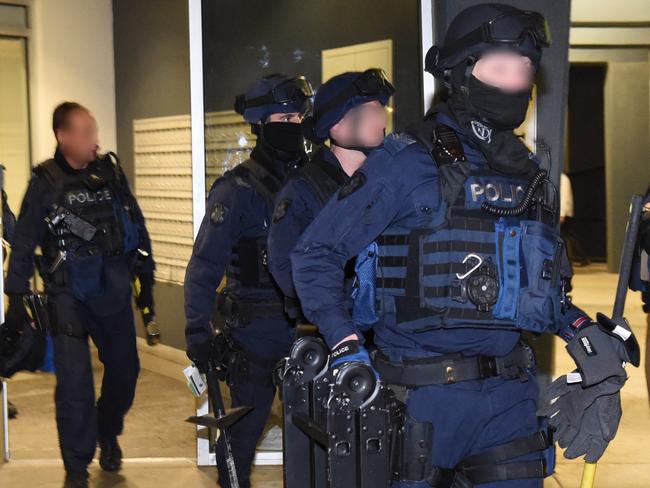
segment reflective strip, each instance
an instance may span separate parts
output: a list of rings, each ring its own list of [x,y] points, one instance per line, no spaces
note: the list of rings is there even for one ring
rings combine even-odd
[[[631,331],[630,331],[618,325],[611,332],[620,338],[624,341],[627,341],[630,337],[632,335]]]
[[[582,381],[582,377],[580,373],[578,372],[571,372],[566,375],[566,382],[569,384],[578,383]]]

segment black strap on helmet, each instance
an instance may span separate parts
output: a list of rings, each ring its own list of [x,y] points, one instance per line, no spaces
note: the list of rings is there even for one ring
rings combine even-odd
[[[451,58],[457,53],[482,43],[486,43],[498,46],[520,46],[527,37],[531,38],[537,47],[550,47],[551,39],[550,32],[546,20],[540,13],[533,11],[521,11],[516,10],[503,13],[484,23],[480,26],[454,42],[439,49],[436,62],[438,69],[452,68],[446,65],[445,61]]]
[[[272,104],[284,105],[287,104],[294,104],[301,105],[313,96],[313,91],[311,86],[307,79],[303,76],[298,76],[282,82],[270,90],[267,94],[249,99],[247,99],[245,94],[238,95],[235,100],[235,111],[242,115],[247,108],[255,107]]]

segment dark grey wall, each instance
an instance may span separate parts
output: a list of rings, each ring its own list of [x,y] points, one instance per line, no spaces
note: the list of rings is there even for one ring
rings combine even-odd
[[[140,118],[189,114],[190,106],[188,7],[186,0],[113,0],[117,131],[117,149],[128,176],[133,180],[133,120]],[[182,286],[158,283],[155,294],[158,320],[161,329],[164,343],[176,347],[184,347],[184,336],[183,291]],[[137,331],[141,334],[143,329],[139,327]]]
[[[389,39],[393,40],[393,80],[397,91],[394,97],[394,129],[401,130],[420,116],[421,98],[421,70],[419,36],[419,4],[417,0],[356,0],[352,2],[347,0],[282,0],[270,1],[248,0],[203,0],[203,31],[205,111],[232,109],[235,96],[245,91],[252,82],[268,74],[280,72],[290,75],[304,74],[316,89],[321,83],[321,51],[353,44]]]
[[[128,175],[133,175],[133,142],[132,129],[133,119],[151,117],[190,114],[188,13],[186,0],[113,0],[116,97],[117,127],[117,137],[118,149]]]

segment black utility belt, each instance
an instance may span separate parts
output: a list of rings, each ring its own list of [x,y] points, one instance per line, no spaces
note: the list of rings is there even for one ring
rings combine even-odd
[[[491,377],[500,377],[504,379],[518,379],[522,381],[528,381],[527,371],[534,366],[535,362],[533,350],[527,344],[520,342],[510,353],[503,357],[487,356],[481,356],[463,357],[457,354],[418,359],[406,359],[401,362],[392,362],[382,353],[378,351],[373,359],[373,365],[384,382],[411,388],[423,386],[450,384],[464,381],[485,379]]]
[[[270,316],[283,316],[285,313],[284,303],[280,301],[274,301],[266,303],[262,302],[244,299],[239,299],[223,293],[218,295],[217,300],[217,310],[225,319],[246,317],[248,318]]]

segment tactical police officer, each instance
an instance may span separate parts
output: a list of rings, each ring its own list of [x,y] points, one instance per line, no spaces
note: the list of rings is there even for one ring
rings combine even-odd
[[[115,471],[120,468],[122,453],[116,437],[122,433],[124,416],[132,405],[139,369],[133,313],[131,306],[133,271],[137,260],[145,261],[138,267],[140,282],[150,284],[142,292],[153,310],[152,290],[154,266],[149,238],[142,213],[115,156],[98,154],[97,124],[88,109],[76,103],[64,102],[53,113],[53,129],[58,144],[54,157],[37,166],[27,189],[16,226],[14,244],[10,258],[6,290],[9,300],[7,322],[18,328],[29,320],[23,302],[33,272],[35,247],[40,246],[42,253],[36,262],[47,292],[49,320],[53,335],[57,383],[55,396],[57,425],[66,474],[66,486],[87,486],[87,466],[91,462],[98,442],[101,448],[100,465],[104,470]],[[96,404],[88,336],[93,339],[104,367],[101,395]],[[140,259],[138,249],[148,257]]]
[[[567,457],[585,456],[590,462],[599,458],[614,434],[620,417],[620,390],[626,378],[622,362],[639,362],[630,328],[622,325],[616,334],[605,316],[597,325],[567,300],[564,284],[570,272],[557,228],[557,212],[545,196],[546,176],[537,159],[512,132],[524,120],[542,48],[550,43],[542,15],[501,4],[482,4],[465,9],[450,24],[443,47],[435,47],[427,54],[427,69],[451,87],[449,101],[433,108],[424,121],[405,134],[389,136],[323,209],[301,238],[292,254],[293,281],[306,316],[319,327],[337,363],[348,361],[368,362],[368,354],[345,305],[341,287],[345,262],[374,240],[378,244],[379,262],[377,289],[379,322],[373,327],[378,351],[373,364],[382,381],[407,387],[406,406],[409,424],[432,423],[433,439],[408,439],[409,425],[406,442],[431,450],[431,466],[424,471],[419,461],[405,464],[394,486],[542,486],[542,478],[552,471],[552,450],[543,426],[537,424],[537,391],[532,353],[521,340],[521,330],[557,333],[565,339],[579,370],[556,380],[549,393],[556,403],[544,406]]]
[[[212,316],[216,290],[225,272],[228,284],[217,299],[217,311],[225,319],[233,350],[229,363],[228,377],[233,407],[245,405],[253,407],[252,411],[231,427],[229,433],[236,468],[241,488],[250,486],[249,476],[256,446],[269,414],[275,391],[271,373],[278,360],[286,355],[294,337],[292,323],[285,314],[282,294],[269,273],[267,265],[267,238],[275,197],[289,173],[298,169],[306,159],[300,122],[311,102],[311,88],[304,77],[289,78],[283,75],[270,75],[253,84],[246,94],[238,97],[235,108],[250,125],[258,140],[248,160],[216,180],[209,193],[207,210],[195,242],[185,281],[185,298],[187,354],[199,369],[205,371],[210,358],[213,335]],[[217,461],[221,486],[230,487],[224,447],[221,437],[217,447]]]
[[[372,69],[362,72],[348,72],[335,76],[323,84],[318,90],[314,100],[313,116],[302,122],[307,136],[314,142],[322,145],[298,174],[287,182],[278,196],[269,236],[269,269],[288,300],[287,312],[292,316],[297,307],[291,272],[290,255],[299,237],[330,198],[340,187],[363,163],[369,153],[383,143],[386,125],[386,106],[394,89],[381,70]],[[350,285],[354,273],[348,269]],[[323,144],[327,139],[331,142],[329,147]]]

